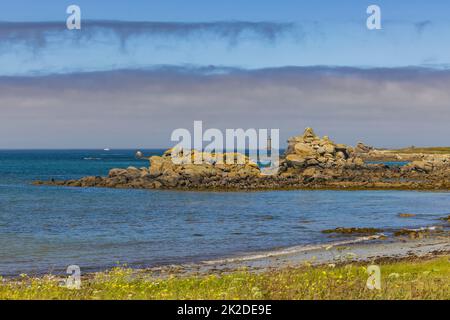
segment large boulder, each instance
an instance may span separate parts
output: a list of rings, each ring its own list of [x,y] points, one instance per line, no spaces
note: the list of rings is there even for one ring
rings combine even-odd
[[[362,142],[358,142],[358,143],[354,149],[355,153],[368,153],[375,149],[371,146],[369,146],[365,144]]]
[[[294,147],[295,154],[305,157],[309,156],[313,156],[317,154],[317,151],[310,145],[304,142],[298,142],[300,143],[296,143]]]
[[[110,178],[117,177],[123,175],[124,175],[128,172],[127,171],[126,169],[114,168],[109,171],[108,177]]]
[[[296,154],[288,154],[285,159],[289,166],[294,167],[301,167],[305,164],[306,160],[303,156]]]
[[[408,171],[408,170],[420,172],[428,173],[432,171],[433,169],[433,163],[434,162],[421,160],[422,161],[414,161],[403,167],[403,171]]]

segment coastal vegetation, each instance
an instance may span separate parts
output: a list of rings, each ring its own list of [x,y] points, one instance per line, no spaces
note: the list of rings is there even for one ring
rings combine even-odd
[[[400,153],[415,154],[419,153],[426,154],[450,154],[450,147],[409,147],[405,148],[392,150],[388,150],[389,152],[394,153]]]
[[[229,272],[199,275],[188,275],[172,274],[166,277],[157,277],[146,271],[139,271],[124,267],[118,267],[106,272],[85,276],[80,289],[69,289],[61,284],[61,278],[50,276],[35,278],[23,275],[18,279],[0,281],[0,299],[450,299],[450,255],[431,258],[410,258],[394,261],[389,259],[373,262],[381,267],[381,289],[369,290],[366,285],[368,277],[367,268],[369,263],[350,263],[339,265],[332,264],[320,266],[313,266],[307,263],[298,266],[257,272],[243,269]]]

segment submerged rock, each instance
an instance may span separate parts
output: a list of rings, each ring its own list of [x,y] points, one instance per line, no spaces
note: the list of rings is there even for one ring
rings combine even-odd
[[[382,232],[384,231],[382,229],[372,228],[359,228],[349,227],[351,228],[337,227],[339,228],[331,229],[327,229],[322,231],[322,233],[331,234],[329,233],[348,234],[369,235],[371,235]]]
[[[394,231],[394,236],[400,237],[405,236],[409,237],[411,239],[421,239],[437,233],[441,233],[443,231],[439,228],[433,227],[426,227],[428,228],[412,229],[401,229],[395,232]]]
[[[406,213],[399,213],[398,216],[403,218],[414,217],[416,216],[416,214]]]

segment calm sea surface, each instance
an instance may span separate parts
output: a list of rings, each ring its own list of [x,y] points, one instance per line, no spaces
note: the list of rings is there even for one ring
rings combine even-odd
[[[234,192],[190,192],[53,187],[31,185],[32,180],[53,178],[60,179],[77,178],[88,175],[106,175],[111,168],[134,166],[138,167],[147,166],[148,162],[134,159],[132,150],[93,151],[89,150],[72,151],[0,151],[0,275],[15,275],[25,273],[62,272],[68,265],[77,264],[85,271],[102,269],[124,263],[137,267],[183,262],[191,262],[295,245],[319,243],[335,240],[319,231],[342,226],[391,228],[396,227],[417,227],[436,224],[438,218],[450,213],[450,193],[390,191],[278,191],[242,193]],[[396,216],[402,212],[417,213],[416,217],[407,219]],[[162,150],[146,150],[145,154],[161,154]]]

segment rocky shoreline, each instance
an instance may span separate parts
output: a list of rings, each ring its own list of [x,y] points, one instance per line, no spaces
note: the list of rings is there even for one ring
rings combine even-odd
[[[318,137],[311,128],[307,128],[303,134],[289,139],[286,153],[280,158],[278,171],[271,175],[264,174],[257,164],[247,157],[237,153],[219,154],[203,153],[193,150],[183,157],[190,160],[200,155],[205,160],[200,164],[194,164],[190,161],[176,164],[172,161],[172,150],[170,149],[161,156],[150,157],[150,167],[119,169],[112,169],[107,177],[91,176],[75,180],[58,181],[53,179],[48,181],[35,181],[34,185],[54,185],[58,186],[154,189],[205,190],[215,191],[297,189],[390,189],[413,190],[450,190],[450,155],[420,154],[409,155],[412,161],[406,165],[402,166],[369,163],[371,155],[381,153],[361,143],[354,148],[343,144],[336,144],[326,136],[322,138]],[[230,157],[241,158],[241,164],[227,164],[225,160]]]

